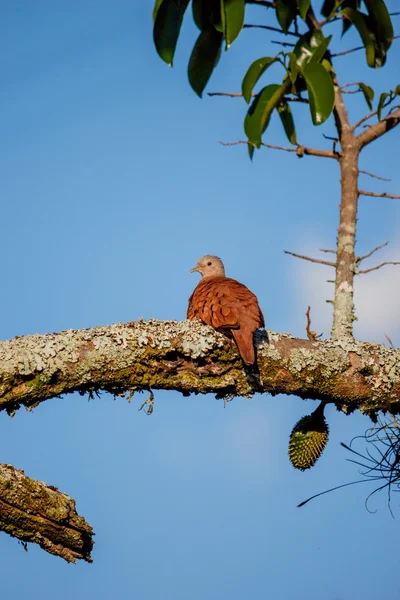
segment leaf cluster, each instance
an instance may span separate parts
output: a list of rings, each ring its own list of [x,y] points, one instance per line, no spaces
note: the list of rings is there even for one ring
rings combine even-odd
[[[328,119],[334,109],[336,78],[330,48],[333,35],[325,36],[323,32],[325,27],[336,21],[342,22],[342,36],[353,26],[358,33],[365,49],[366,62],[372,68],[378,68],[384,65],[394,37],[392,22],[384,0],[324,0],[321,10],[321,21],[316,17],[311,0],[276,0],[266,4],[268,13],[275,16],[281,34],[298,37],[293,50],[259,58],[250,65],[242,81],[242,94],[249,106],[244,122],[250,156],[259,148],[274,111],[278,114],[287,137],[291,144],[297,145],[295,124],[289,102],[293,100],[299,100],[308,105],[313,125],[320,125]],[[191,3],[193,20],[200,31],[191,53],[188,66],[188,77],[191,86],[200,98],[220,58],[223,45],[227,51],[244,27],[246,0],[156,0],[153,12],[154,26],[154,41],[158,54],[168,65],[172,64],[184,16]],[[276,82],[267,81],[261,89],[254,92],[256,86],[273,64],[280,64],[283,72]],[[359,82],[359,87],[371,110],[374,93],[371,87]],[[382,110],[393,97],[393,92],[385,92],[380,97],[377,113],[380,120]]]

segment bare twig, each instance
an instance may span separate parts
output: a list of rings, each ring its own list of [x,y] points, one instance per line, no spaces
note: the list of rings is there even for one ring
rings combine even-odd
[[[390,337],[386,334],[385,335],[385,336],[389,343],[392,349],[395,349],[395,347]]]
[[[328,266],[335,267],[336,265],[335,263],[323,260],[310,257],[304,255],[300,255],[296,253],[289,251],[284,250],[284,253],[288,254],[301,259],[316,263],[321,264]]]
[[[332,54],[331,55],[332,58],[335,57],[343,56],[357,51],[365,49],[364,48],[364,46],[360,46],[348,50]],[[394,39],[398,39],[400,36],[400,35],[397,35],[392,38]]]
[[[322,333],[317,335],[316,332],[310,329],[311,325],[311,321],[310,312],[311,308],[309,305],[306,314],[307,320],[306,331],[308,339],[312,341],[318,341],[318,339],[322,337]]]
[[[340,90],[342,91],[349,87],[355,86],[355,85],[359,86],[360,84],[360,82],[350,82],[341,86],[340,85]]]
[[[333,158],[337,160],[340,158],[340,153],[334,154],[333,152],[305,147],[305,146],[298,145],[297,148],[291,148],[261,143],[261,146],[271,149],[280,150],[297,154],[300,158],[304,155],[316,156],[320,157],[329,158]],[[219,143],[224,146],[232,146],[241,144],[254,145],[247,140],[239,140],[234,142],[224,142],[220,141]]]
[[[215,96],[232,97],[243,97],[243,95],[242,93],[238,93],[218,92],[208,92],[207,95],[211,97]],[[253,97],[257,94],[252,94],[252,98]]]
[[[392,179],[381,177],[369,172],[364,170],[359,170],[360,175],[361,174],[364,174],[376,179],[383,181],[390,182],[391,180]]]
[[[352,128],[353,131],[359,127],[361,125],[374,116],[378,115],[378,111],[376,110],[377,111],[373,111],[366,115],[353,125]],[[388,99],[383,105],[381,111],[392,103],[395,97],[394,95],[393,97]],[[388,115],[385,117],[387,118],[392,111],[390,111]]]
[[[326,249],[320,249],[321,252],[329,253],[333,253],[336,254],[337,252],[336,250]]]
[[[380,263],[382,264],[376,266],[369,269],[361,270],[358,271],[358,274],[365,274],[379,269],[387,265],[400,265],[400,262],[392,261],[387,261],[389,262]]]
[[[208,92],[207,95],[211,97],[217,96],[222,97],[233,97],[231,98],[243,97],[243,93],[238,93],[218,92]],[[289,102],[292,102],[309,103],[308,99],[300,97],[301,96],[284,96],[283,99]],[[258,94],[253,93],[250,97],[254,97]]]
[[[274,44],[280,45],[286,47],[293,47],[296,45],[291,43],[285,42],[283,42],[279,41],[271,40],[271,43]]]
[[[276,3],[265,0],[245,0],[246,4],[252,4],[262,6],[268,8],[274,8]]]
[[[363,190],[359,190],[359,194],[365,196],[380,197],[392,199],[400,199],[400,195],[396,195],[384,193],[380,193],[367,191]]]
[[[243,28],[259,28],[267,30],[276,32],[281,34],[285,34],[285,33],[282,29],[270,26],[264,25],[245,24],[244,23]],[[288,31],[285,35],[289,35],[297,37],[297,38],[301,37],[301,35],[297,33]]]
[[[332,58],[335,57],[343,56],[348,54],[354,52],[364,49],[364,46],[360,46],[348,50],[332,54],[331,55]]]
[[[389,244],[389,241],[385,242],[387,243],[383,243],[383,244],[376,247],[367,254],[363,256],[359,257],[356,258],[356,263],[358,264],[362,261],[368,258],[377,251],[381,249]]]

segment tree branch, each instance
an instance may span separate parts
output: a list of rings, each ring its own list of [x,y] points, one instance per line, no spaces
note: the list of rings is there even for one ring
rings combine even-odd
[[[271,149],[280,150],[297,154],[300,158],[306,155],[328,158],[332,158],[338,160],[340,157],[340,153],[334,153],[330,151],[315,149],[299,145],[295,148],[285,147],[261,143],[261,146]],[[234,142],[224,142],[220,141],[219,143],[224,146],[232,146],[242,144],[253,145],[247,140],[239,140]]]
[[[244,23],[243,28],[258,28],[267,30],[286,35],[290,35],[300,39],[301,35],[297,33],[289,31],[285,33],[282,29],[270,26],[265,25],[251,24],[245,24]]]
[[[293,252],[284,250],[284,253],[291,255],[295,257],[315,263],[322,264],[328,266],[335,267],[336,265],[335,263],[323,260],[310,257],[303,255],[297,254]]]
[[[371,126],[367,129],[358,135],[356,139],[360,150],[370,143],[377,139],[395,127],[400,123],[400,108],[394,111],[394,112],[387,116],[377,123]]]
[[[375,197],[380,197],[392,199],[400,199],[400,195],[396,195],[385,193],[386,192],[380,193],[367,191],[363,190],[359,190],[359,194],[361,195]]]
[[[389,182],[391,181],[391,179],[382,177],[369,172],[364,170],[359,170],[359,173],[362,174],[368,175],[369,177],[377,179],[382,181]]]
[[[247,4],[251,4],[258,5],[268,8],[274,8],[276,3],[265,0],[245,0],[246,5]]]
[[[294,338],[288,335],[268,333],[269,343],[265,333],[259,332],[256,336],[259,378],[245,370],[235,345],[221,334],[197,322],[141,321],[91,329],[23,337],[0,343],[0,410],[6,410],[12,414],[21,406],[32,407],[47,399],[71,392],[107,391],[117,396],[138,390],[161,389],[175,390],[187,395],[194,393],[213,393],[220,397],[233,396],[249,396],[256,392],[291,394],[333,403],[341,410],[347,413],[356,409],[373,416],[380,410],[389,410],[393,413],[400,412],[400,352],[379,345],[346,340],[313,342]]]
[[[233,97],[231,98],[243,97],[243,93],[238,93],[218,92],[209,92],[206,94],[210,97],[218,96],[221,97]],[[287,101],[292,102],[309,103],[308,99],[300,97],[301,96],[284,96],[283,99]],[[258,94],[253,93],[250,97],[254,97]]]
[[[400,262],[385,262],[373,267],[368,269],[362,270],[358,270],[357,273],[360,274],[364,274],[369,273],[373,271],[377,270],[387,265],[399,265],[400,263]]]
[[[36,543],[48,553],[59,556],[68,562],[74,562],[78,559],[82,559],[92,563],[90,555],[93,545],[93,531],[91,527],[76,511],[75,501],[55,488],[29,478],[23,472],[9,465],[0,465],[0,529],[24,542],[31,542]]]
[[[358,264],[371,256],[376,252],[389,244],[389,241],[386,242],[376,247],[367,254],[356,258],[356,263]]]

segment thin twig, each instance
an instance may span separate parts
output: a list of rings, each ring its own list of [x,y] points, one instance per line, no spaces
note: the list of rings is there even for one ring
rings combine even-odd
[[[332,158],[337,160],[341,157],[340,153],[333,154],[333,152],[305,147],[305,146],[298,145],[297,148],[291,148],[261,143],[261,146],[271,149],[280,150],[297,154],[300,158],[304,155],[316,156],[321,157],[328,158]],[[240,140],[233,142],[224,142],[220,141],[219,143],[224,146],[232,146],[242,144],[253,145],[250,141],[246,140]]]
[[[384,266],[389,265],[400,265],[400,262],[397,262],[392,261],[388,262],[385,262],[378,265],[369,269],[364,270],[360,270],[359,269],[358,274],[365,274],[376,270],[379,269]]]
[[[400,195],[396,195],[384,193],[371,192],[369,191],[359,190],[359,194],[365,196],[380,197],[392,199],[400,199]]]
[[[362,261],[368,258],[377,251],[381,249],[389,244],[389,241],[385,242],[387,243],[383,243],[383,244],[376,247],[367,254],[363,256],[355,258],[357,263],[358,264]]]
[[[376,179],[383,181],[390,182],[391,180],[392,179],[381,177],[369,172],[364,170],[359,170],[360,175],[361,174],[364,174]]]
[[[377,110],[371,112],[362,118],[352,126],[352,130],[354,131],[356,129],[362,124],[374,116],[378,114]],[[383,105],[381,110],[382,110],[388,106],[393,102],[394,98],[393,96],[393,98],[389,98]],[[388,114],[386,118],[389,116]]]
[[[282,34],[286,34],[285,33],[282,29],[270,26],[264,25],[245,24],[244,23],[243,28],[259,28],[264,29]],[[301,36],[300,34],[293,32],[287,31],[286,35],[296,36],[294,37],[300,38]]]
[[[340,86],[340,90],[342,91],[347,88],[350,87],[357,85],[359,86],[360,82],[351,82],[346,84],[345,84],[342,86]]]
[[[246,4],[252,4],[266,7],[267,8],[274,8],[275,6],[274,2],[272,2],[265,0],[245,0]]]
[[[322,252],[328,253],[332,253],[336,254],[337,252],[336,250],[326,249],[318,249]]]
[[[360,46],[348,50],[332,54],[331,55],[332,58],[346,55],[350,53],[364,49],[364,46]],[[393,37],[393,39],[397,39],[400,38],[400,35],[397,35]]]
[[[318,339],[322,337],[322,333],[317,335],[316,332],[310,329],[311,325],[311,321],[310,312],[311,308],[309,305],[306,314],[307,320],[306,331],[308,339],[312,341],[318,341]]]
[[[286,47],[294,47],[295,45],[295,44],[284,42],[279,41],[271,40],[271,43],[274,44],[280,45]]]
[[[233,97],[231,98],[243,97],[243,93],[238,93],[218,92],[208,92],[207,95],[211,97],[215,96],[226,97]],[[301,96],[284,96],[283,99],[289,102],[294,102],[309,103],[308,99],[300,97]],[[255,97],[257,94],[252,93],[250,97]]]
[[[234,97],[243,97],[243,94],[241,93],[236,93],[218,92],[208,92],[207,95],[211,97],[214,96]],[[252,94],[252,98],[253,97],[257,94]]]
[[[392,348],[392,349],[396,349],[390,337],[386,334],[385,335],[385,336],[389,343]]]
[[[364,46],[361,46],[337,53],[331,54],[332,59],[334,57],[336,57],[343,56],[356,51],[364,49]]]
[[[284,250],[284,253],[291,255],[298,258],[306,260],[312,262],[325,265],[328,266],[335,267],[336,265],[335,263],[318,259],[317,259],[303,255],[300,255],[296,253],[289,251]]]

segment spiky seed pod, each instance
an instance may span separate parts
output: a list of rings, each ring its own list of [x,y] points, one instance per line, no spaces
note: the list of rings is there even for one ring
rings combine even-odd
[[[290,461],[295,468],[303,471],[312,467],[321,455],[328,440],[329,429],[323,413],[325,405],[322,402],[317,409],[310,415],[305,416],[298,421],[294,427],[290,435],[288,452]]]

